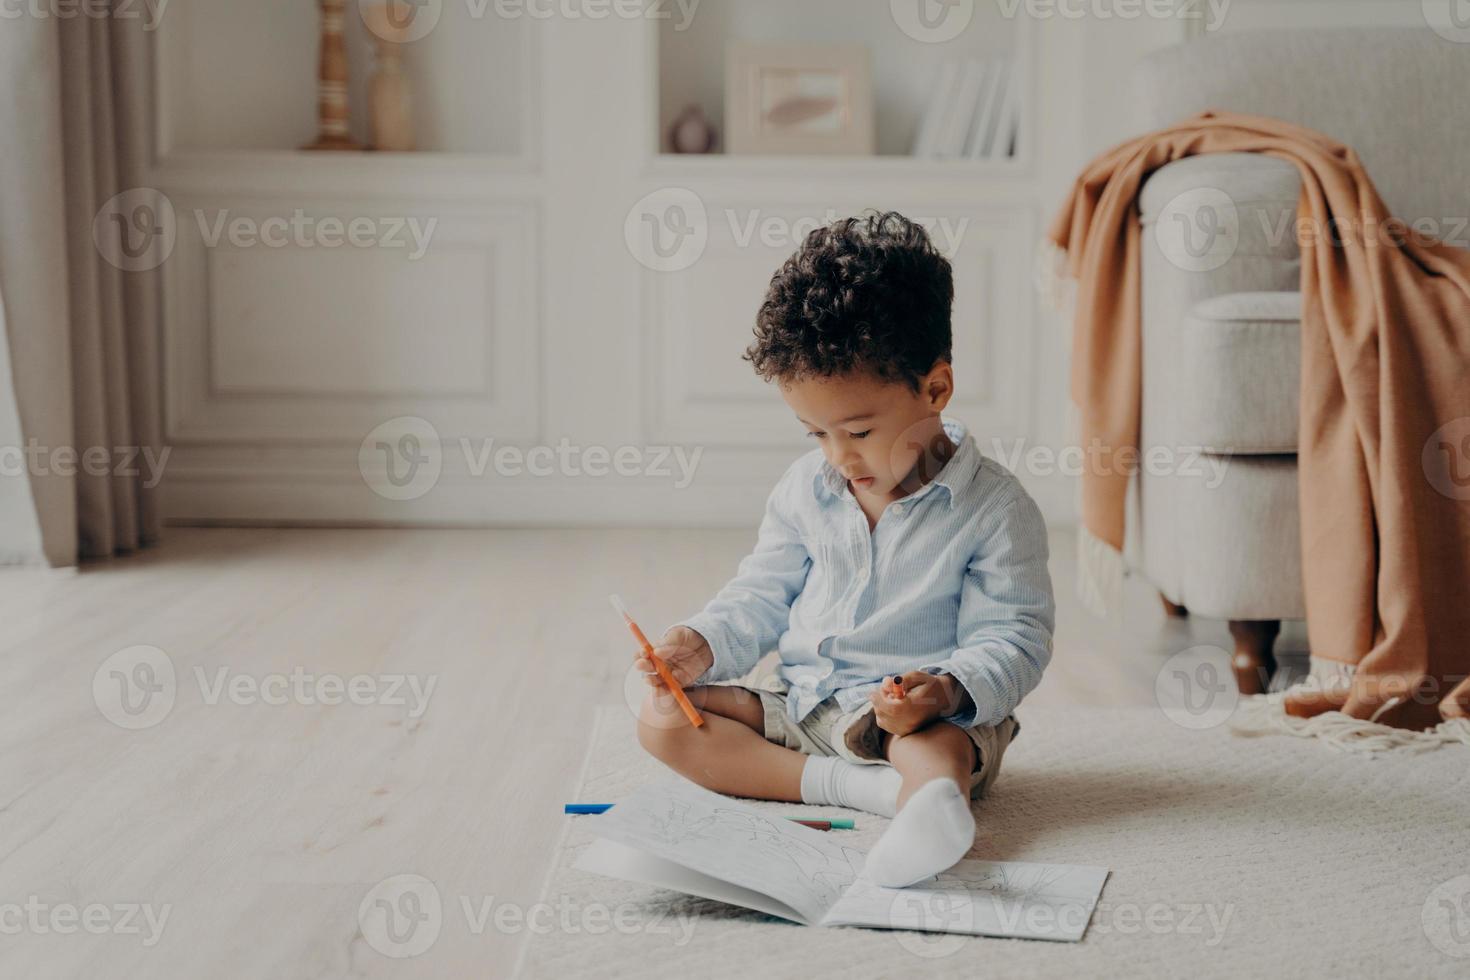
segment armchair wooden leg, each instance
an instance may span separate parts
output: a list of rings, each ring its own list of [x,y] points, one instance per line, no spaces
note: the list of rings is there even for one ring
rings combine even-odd
[[[1186,618],[1188,615],[1188,610],[1185,606],[1174,603],[1161,593],[1159,593],[1159,597],[1163,606],[1167,618]]]
[[[1273,650],[1275,640],[1280,630],[1280,620],[1241,621],[1233,620],[1229,622],[1229,629],[1235,643],[1232,665],[1239,691],[1243,694],[1259,694],[1266,690],[1276,666]]]

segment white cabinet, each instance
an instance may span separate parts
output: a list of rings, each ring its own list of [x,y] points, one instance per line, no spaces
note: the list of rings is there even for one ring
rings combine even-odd
[[[1017,5],[975,0],[971,22],[954,38],[931,44],[904,31],[896,0],[659,0],[642,6],[609,0],[428,0],[435,27],[404,51],[420,124],[421,153],[306,154],[295,149],[315,135],[316,9],[304,0],[178,0],[154,32],[156,157],[151,182],[172,202],[179,233],[165,267],[165,431],[173,450],[163,487],[170,520],[544,524],[754,524],[773,480],[809,443],[780,401],[740,360],[767,278],[812,223],[876,206],[925,219],[956,265],[955,349],[960,390],[951,411],[970,424],[986,452],[1064,439],[1066,329],[1042,318],[1033,299],[1031,264],[1042,224],[1090,146],[1088,105],[1109,97],[1087,83],[1112,42],[1089,48],[1085,24],[1004,14]],[[875,50],[877,157],[680,157],[659,152],[663,124],[687,102],[702,102],[717,121],[723,44],[730,39],[860,42]],[[1024,95],[1017,157],[998,162],[926,161],[904,156],[940,60],[1003,55],[1016,61]],[[703,228],[697,257],[672,269],[640,261],[636,235],[666,217],[648,208],[677,193]],[[354,135],[363,139],[370,42],[352,1],[347,4]],[[1070,510],[1068,486],[1046,474],[1022,474],[1053,517]],[[1130,27],[1143,48],[1184,36],[1181,22]]]

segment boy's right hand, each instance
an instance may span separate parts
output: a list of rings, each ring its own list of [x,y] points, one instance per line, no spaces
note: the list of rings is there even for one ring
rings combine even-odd
[[[690,686],[712,666],[714,658],[713,652],[701,634],[687,627],[676,626],[669,629],[654,648],[656,655],[663,659],[681,686]],[[636,657],[635,667],[644,674],[645,683],[657,688],[666,687],[648,658],[639,653]]]

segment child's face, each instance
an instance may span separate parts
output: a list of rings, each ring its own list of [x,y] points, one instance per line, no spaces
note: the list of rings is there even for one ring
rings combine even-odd
[[[940,361],[921,382],[917,393],[903,383],[886,382],[865,373],[781,383],[782,396],[821,447],[828,462],[848,479],[855,494],[871,499],[894,500],[913,492],[935,476],[947,457],[948,440],[944,437],[939,415],[953,393],[952,367]]]

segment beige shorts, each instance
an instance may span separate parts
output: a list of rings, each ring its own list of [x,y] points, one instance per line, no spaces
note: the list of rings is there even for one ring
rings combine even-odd
[[[798,723],[791,720],[787,712],[787,686],[777,676],[764,678],[763,688],[757,690],[764,711],[764,733],[767,740],[810,755],[835,756],[857,764],[889,764],[882,754],[882,731],[878,726],[872,704],[866,701],[850,711],[843,711],[832,696],[823,700]],[[983,797],[999,773],[1004,752],[1021,728],[1013,715],[994,726],[976,726],[965,730],[977,749],[977,764],[971,774],[970,797]]]

